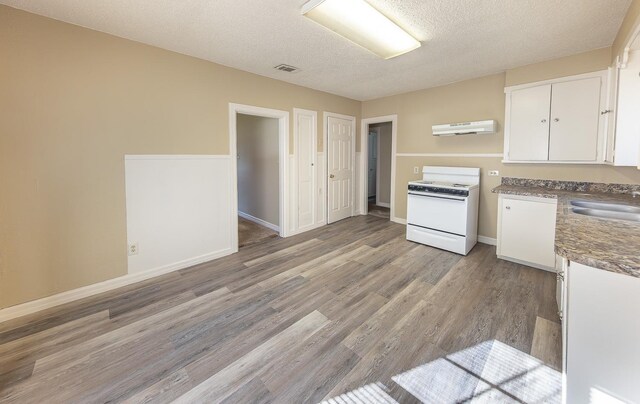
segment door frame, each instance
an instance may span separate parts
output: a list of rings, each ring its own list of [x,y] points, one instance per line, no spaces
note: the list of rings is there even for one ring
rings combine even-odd
[[[233,218],[238,216],[237,159],[237,113],[270,118],[278,118],[279,126],[279,233],[280,237],[285,237],[289,236],[289,222],[288,218],[289,206],[289,188],[288,184],[289,172],[288,162],[289,152],[289,112],[285,111],[242,104],[229,103],[229,154],[231,158],[232,206],[231,214]],[[231,247],[234,252],[238,252],[238,225],[237,220],[232,220],[232,243]]]
[[[398,120],[397,114],[361,119],[361,150],[368,152],[368,140],[369,126],[373,124],[391,122],[392,126],[391,153],[391,165],[390,204],[390,220],[395,222],[395,205],[396,159],[397,128]],[[368,215],[368,158],[361,158],[359,199],[363,206],[361,214]],[[379,164],[380,156],[378,151],[378,168],[377,176],[379,177]],[[380,136],[378,136],[378,150],[380,143]],[[378,195],[375,200],[378,202]],[[379,190],[379,182],[377,186]]]
[[[351,192],[352,196],[352,209],[351,216],[354,217],[356,210],[356,191],[355,182],[357,178],[356,171],[356,166],[355,162],[357,133],[356,132],[356,117],[332,112],[323,111],[323,131],[324,177],[323,186],[325,191],[323,209],[323,215],[327,224],[329,224],[329,213],[328,204],[329,206],[328,171],[329,152],[328,143],[328,118],[332,117],[351,121],[351,125],[353,137],[351,156],[352,167],[353,167]]]

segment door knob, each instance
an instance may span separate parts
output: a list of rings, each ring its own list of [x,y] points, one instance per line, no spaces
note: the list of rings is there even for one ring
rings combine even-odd
[[[559,122],[559,118],[555,118],[554,121],[555,122]]]
[[[330,174],[329,178],[334,178],[335,177],[334,174]]]
[[[541,122],[541,123],[545,123],[548,121],[546,119],[542,119]]]

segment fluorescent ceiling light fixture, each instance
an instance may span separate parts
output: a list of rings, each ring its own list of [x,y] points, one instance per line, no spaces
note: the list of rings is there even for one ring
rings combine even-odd
[[[364,0],[310,0],[302,6],[302,14],[320,24],[385,59],[396,57],[420,47],[421,43]]]

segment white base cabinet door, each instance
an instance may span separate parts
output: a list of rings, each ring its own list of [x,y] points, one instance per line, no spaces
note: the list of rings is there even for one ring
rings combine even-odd
[[[501,258],[547,270],[555,271],[555,262],[556,256],[554,250],[557,200],[548,198],[524,197],[500,195],[499,199],[498,238],[497,254]]]
[[[575,403],[640,403],[640,278],[610,272],[571,262],[566,277],[568,301],[566,307],[566,343],[564,347],[566,358],[566,402],[570,404]]]

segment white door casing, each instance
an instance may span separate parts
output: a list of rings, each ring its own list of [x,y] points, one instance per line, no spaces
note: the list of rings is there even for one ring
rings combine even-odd
[[[390,211],[390,220],[398,223],[405,224],[405,220],[395,217],[396,179],[396,157],[401,154],[396,151],[398,120],[398,115],[391,115],[362,119],[361,122],[361,149],[365,151],[368,147],[368,140],[369,126],[374,124],[390,122],[392,126],[391,135],[391,168],[390,201],[389,205]],[[363,158],[361,162],[360,171],[358,196],[358,200],[363,204],[363,210],[359,213],[364,215],[368,214],[368,183],[367,179],[368,167],[368,159]],[[380,139],[378,139],[378,150],[380,143]],[[378,177],[380,168],[378,164]],[[406,183],[402,187],[406,189]],[[377,162],[380,163],[380,157]],[[379,182],[376,187],[379,188]],[[378,151],[378,156],[381,154]]]
[[[316,111],[312,111],[300,109],[294,109],[294,152],[296,160],[296,169],[295,188],[294,192],[297,196],[296,204],[297,206],[295,217],[297,222],[294,223],[295,231],[300,232],[315,226],[316,222],[317,200],[316,195],[317,183],[316,185],[317,155],[317,115]]]
[[[375,131],[370,131],[368,137],[369,141],[368,150],[368,197],[376,196],[377,188],[377,171],[378,149],[379,151],[377,139],[378,133]]]
[[[279,123],[279,187],[280,199],[279,197],[280,237],[288,237],[291,232],[290,227],[289,194],[289,147],[289,112],[285,111],[239,104],[229,103],[229,149],[232,165],[231,173],[233,186],[232,197],[232,206],[231,217],[237,217],[238,213],[237,164],[237,114],[240,113],[250,115],[260,116],[278,119]],[[232,248],[236,253],[238,250],[238,225],[237,220],[232,220]]]
[[[355,117],[343,117],[332,114],[327,116],[327,168],[328,178],[327,182],[328,210],[328,224],[350,217],[354,214],[355,146]]]

